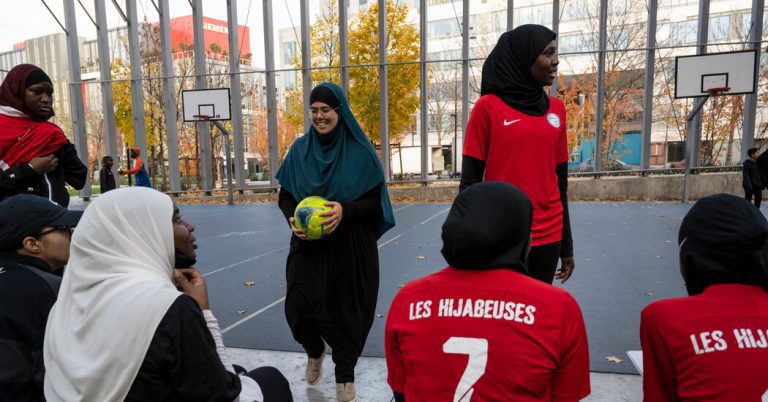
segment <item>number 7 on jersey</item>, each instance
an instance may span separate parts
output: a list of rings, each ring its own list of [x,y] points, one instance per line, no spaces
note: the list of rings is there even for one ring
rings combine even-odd
[[[443,345],[443,352],[453,354],[465,354],[469,356],[467,366],[458,384],[454,395],[453,402],[469,401],[474,391],[473,386],[485,372],[486,368],[488,353],[488,343],[487,339],[479,338],[455,337],[450,337]]]

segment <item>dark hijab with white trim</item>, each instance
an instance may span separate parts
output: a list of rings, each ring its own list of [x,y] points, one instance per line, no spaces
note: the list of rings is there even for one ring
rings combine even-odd
[[[557,34],[544,26],[539,25],[527,24],[518,27],[501,35],[496,45],[487,58],[482,68],[481,95],[494,94],[511,107],[525,114],[535,116],[543,116],[549,108],[549,99],[540,84],[536,82],[531,73],[531,68],[538,57],[551,41],[556,39]]]
[[[458,269],[481,270],[500,268],[510,268],[523,273],[528,272],[524,262],[530,241],[533,207],[527,196],[518,188],[508,183],[489,181],[475,184],[462,191],[458,194],[442,227],[443,246],[441,253],[451,266]]]
[[[743,198],[727,194],[717,194],[700,199],[689,211],[684,218],[679,231],[680,261],[687,289],[690,295],[700,294],[708,286],[716,284],[735,284],[758,285],[768,289],[768,248],[766,242],[768,238],[768,223],[762,213],[754,206]]]

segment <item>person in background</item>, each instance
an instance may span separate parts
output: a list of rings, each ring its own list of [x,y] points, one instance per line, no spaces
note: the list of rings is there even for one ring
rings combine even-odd
[[[133,169],[121,169],[117,172],[120,174],[135,174],[135,185],[137,186],[151,188],[151,184],[149,175],[146,169],[140,156],[140,149],[137,147],[130,147],[130,155],[134,160],[134,165]]]
[[[306,134],[294,142],[276,176],[281,184],[278,204],[293,232],[286,267],[287,288],[285,304],[285,314],[294,339],[302,345],[308,356],[305,377],[308,384],[318,384],[322,375],[322,365],[328,343],[333,351],[332,358],[335,365],[336,401],[347,402],[357,400],[354,384],[356,363],[361,354],[374,319],[379,283],[379,260],[377,239],[395,224],[383,171],[376,151],[356,120],[340,87],[331,83],[322,83],[314,88],[310,95],[310,116],[312,123]],[[310,241],[298,227],[293,217],[298,202],[312,195],[324,197],[332,210],[321,214],[326,218],[322,226],[328,234],[324,239]]]
[[[482,181],[504,181],[521,189],[530,199],[534,208],[532,230],[533,242],[527,265],[529,275],[547,283],[559,278],[564,283],[572,275],[575,265],[568,207],[567,184],[567,166],[569,155],[567,146],[566,117],[564,103],[545,93],[544,87],[552,85],[556,78],[559,61],[557,50],[556,33],[541,25],[522,25],[502,35],[484,63],[482,71],[481,96],[473,108],[468,124],[464,146],[460,190]]]
[[[196,262],[194,226],[184,221],[168,196],[152,189],[133,187],[113,190],[95,199],[86,210],[72,239],[71,254],[58,299],[51,311],[45,335],[44,357],[46,368],[44,388],[47,401],[264,401],[287,402],[292,400],[289,383],[275,368],[263,367],[241,376],[236,375],[223,343],[217,320],[210,311],[205,280],[193,266]]]
[[[768,154],[761,149],[759,152],[759,155],[756,160],[758,172],[761,179],[763,188],[768,188]]]
[[[31,64],[21,64],[12,68],[0,86],[0,199],[17,194],[33,194],[45,197],[65,207],[69,205],[70,197],[66,185],[79,190],[85,185],[88,173],[87,168],[80,160],[73,144],[69,142],[62,129],[57,125],[49,121],[55,114],[53,108],[53,86],[51,80],[43,70]]]
[[[641,313],[640,336],[643,354],[643,380],[644,400],[650,402],[680,401],[765,401],[768,397],[768,285],[768,222],[761,212],[743,198],[726,194],[718,194],[699,199],[684,217],[678,235],[680,270],[689,296],[656,301],[647,306]]]
[[[0,357],[0,401],[43,401],[43,379],[45,372],[43,361],[43,345],[44,333],[49,312],[56,299],[61,279],[59,275],[69,258],[69,249],[72,228],[79,222],[82,211],[71,211],[39,196],[27,194],[22,194],[8,197],[0,203]]]
[[[99,179],[100,177],[100,192],[103,194],[107,192],[116,188],[116,184],[114,176],[112,171],[113,163],[113,157],[107,155],[102,158],[102,167],[100,170]]]
[[[754,197],[754,205],[759,209],[762,199],[763,182],[759,173],[757,161],[760,155],[759,148],[753,147],[747,150],[748,158],[743,163],[743,177],[742,184],[745,194],[745,200],[752,202],[752,198]]]
[[[397,401],[576,401],[590,394],[589,354],[584,322],[578,304],[568,292],[528,276],[525,261],[530,248],[533,207],[523,191],[505,182],[484,182],[473,185],[458,194],[442,227],[443,255],[450,266],[440,271],[409,283],[398,292],[390,307],[385,329],[385,347],[389,383]]]

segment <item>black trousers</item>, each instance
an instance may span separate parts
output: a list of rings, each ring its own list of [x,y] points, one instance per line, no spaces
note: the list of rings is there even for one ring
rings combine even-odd
[[[331,316],[321,317],[316,317],[306,314],[305,308],[307,301],[301,301],[301,294],[296,297],[286,298],[286,312],[289,317],[299,317],[296,321],[291,324],[292,331],[295,339],[301,343],[309,357],[317,358],[322,355],[324,348],[323,340],[332,348],[331,356],[335,366],[335,379],[337,383],[354,382],[354,371],[360,352],[356,346],[354,340],[338,326],[333,324]]]
[[[266,366],[258,368],[247,373],[245,375],[256,381],[261,389],[264,398],[264,402],[293,402],[291,390],[288,381],[279,370],[270,366]]]
[[[745,188],[745,199],[750,202],[752,202],[753,195],[754,197],[754,205],[758,208],[759,208],[762,200],[762,191],[763,190],[759,189],[755,191],[751,190],[746,190]]]
[[[561,241],[532,247],[527,260],[527,265],[530,276],[543,282],[551,284],[553,281],[560,257],[561,245]]]

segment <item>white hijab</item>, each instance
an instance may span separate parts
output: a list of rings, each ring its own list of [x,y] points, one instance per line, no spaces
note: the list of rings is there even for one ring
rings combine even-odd
[[[174,245],[172,224],[173,204],[167,195],[148,188],[134,187],[113,190],[95,199],[84,213],[72,237],[70,257],[57,300],[50,313],[45,333],[44,360],[46,371],[44,389],[47,401],[122,401],[126,396],[139,370],[157,327],[171,305],[180,294],[173,284]]]

